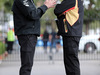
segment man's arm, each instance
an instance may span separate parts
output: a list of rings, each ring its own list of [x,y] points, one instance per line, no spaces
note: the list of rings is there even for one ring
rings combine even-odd
[[[66,11],[67,11],[74,8],[75,6],[76,0],[64,0],[60,3],[62,4],[57,4],[54,11],[55,15],[58,15],[56,16],[60,15]]]
[[[34,19],[33,20],[41,18],[41,17],[45,12],[47,9],[55,5],[55,1],[51,1],[51,4],[50,2],[46,0],[44,4],[45,5],[40,6],[42,7],[36,8],[32,0],[15,0],[15,3],[18,8],[22,14],[26,17],[30,19]],[[50,6],[47,5],[48,3],[49,5]],[[14,10],[14,9],[13,8],[13,10]]]

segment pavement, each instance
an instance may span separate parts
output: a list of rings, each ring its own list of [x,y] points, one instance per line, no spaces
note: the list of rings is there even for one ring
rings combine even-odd
[[[49,53],[45,54],[42,49],[41,51],[41,47],[40,49],[38,48],[36,48],[35,56],[34,61],[35,59],[34,64],[32,70],[31,75],[66,75],[65,72],[63,61],[63,54],[62,49],[60,52],[53,55],[53,60],[52,62],[49,58],[49,54],[47,54]],[[100,75],[100,53],[96,54],[87,54],[79,53],[80,63],[81,75]],[[12,52],[14,53],[10,55],[7,55],[9,56],[5,58],[0,65],[0,75],[19,75],[20,62],[19,51],[17,50]]]
[[[34,65],[32,70],[31,75],[66,75],[65,72],[63,61],[52,61],[54,62],[50,61],[34,61]],[[81,73],[81,75],[100,75],[100,61],[94,60],[86,60],[88,61],[84,60],[86,61],[80,61]],[[0,75],[19,75],[20,62],[19,61],[15,62],[14,61],[12,62],[2,62],[2,64],[0,66]]]

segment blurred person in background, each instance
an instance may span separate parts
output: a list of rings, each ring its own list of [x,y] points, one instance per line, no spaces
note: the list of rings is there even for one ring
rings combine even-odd
[[[52,29],[52,31],[50,35],[49,36],[49,40],[51,44],[50,45],[50,53],[52,53],[52,48],[53,50],[56,40],[56,33],[54,29]]]
[[[56,53],[58,53],[58,51],[59,51],[61,46],[60,41],[60,36],[57,36],[56,34]]]
[[[33,0],[14,0],[13,6],[12,8],[14,20],[14,25],[15,35],[17,35],[19,43],[21,48],[20,49],[21,65],[20,71],[19,75],[29,75],[31,74],[31,70],[33,65],[33,61],[35,50],[36,43],[37,41],[37,37],[40,36],[40,19],[44,13],[45,13],[47,9],[55,7],[56,1],[54,0],[45,0],[44,5],[41,6],[37,8],[36,7]]]
[[[82,31],[83,19],[84,12],[83,7],[83,0],[64,0],[59,4],[57,4],[54,10],[55,15],[56,15],[58,20],[56,20],[57,25],[58,29],[58,33],[56,34],[61,35],[62,35],[63,39],[63,42],[64,62],[66,73],[66,75],[80,75],[80,65],[78,57],[78,52],[79,42],[82,35]]]
[[[49,39],[49,34],[46,28],[43,35],[44,48],[46,54],[47,52],[47,43]]]
[[[14,31],[12,29],[11,27],[7,33],[7,37],[6,41],[7,45],[7,50],[8,54],[11,54],[13,50],[13,44],[15,40]]]

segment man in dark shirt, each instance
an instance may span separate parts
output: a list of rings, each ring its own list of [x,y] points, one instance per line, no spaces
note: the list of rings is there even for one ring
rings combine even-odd
[[[50,53],[52,53],[52,50],[56,41],[56,33],[54,29],[52,29],[52,31],[50,35],[51,35],[51,38],[52,36],[50,43],[51,41],[50,49]]]
[[[49,34],[46,28],[43,35],[43,39],[44,45],[43,44],[45,52],[46,54],[47,52],[47,45],[49,38]]]
[[[45,0],[44,5],[41,6],[37,8],[36,7],[33,0],[14,0],[13,6],[12,8],[14,20],[14,25],[15,35],[17,35],[20,46],[21,46],[20,50],[21,56],[20,54],[21,58],[21,62],[20,75],[30,75],[33,63],[33,61],[35,49],[36,44],[37,40],[37,36],[41,35],[40,34],[40,19],[44,13],[45,13],[48,8],[50,8],[55,7],[53,6],[57,3],[56,2],[55,0]]]
[[[80,68],[78,56],[78,50],[80,38],[82,36],[82,32],[83,18],[84,11],[83,10],[83,1],[81,0],[64,0],[60,3],[62,4],[57,4],[55,8],[54,12],[58,19],[59,20],[56,20],[57,25],[58,29],[58,35],[62,35],[63,39],[64,59],[65,68],[66,72],[66,75],[80,75]]]

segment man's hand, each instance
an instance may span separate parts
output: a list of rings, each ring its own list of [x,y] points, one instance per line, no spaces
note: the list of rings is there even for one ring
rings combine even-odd
[[[55,7],[55,5],[57,2],[57,0],[45,0],[44,4],[49,8],[51,8]]]

